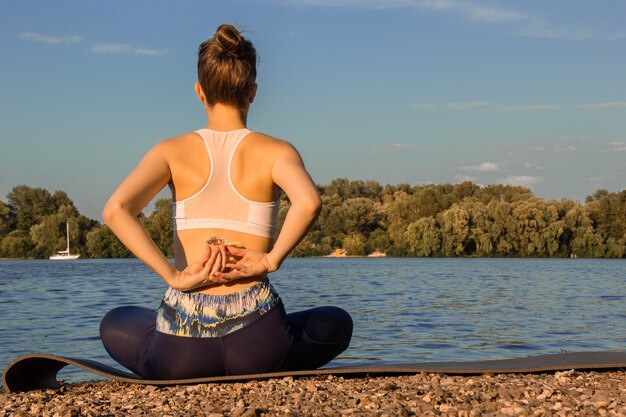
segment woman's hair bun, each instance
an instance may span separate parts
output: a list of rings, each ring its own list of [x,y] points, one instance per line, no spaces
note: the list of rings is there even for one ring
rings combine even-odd
[[[214,36],[216,46],[222,53],[236,57],[245,52],[247,42],[245,38],[241,35],[239,31],[235,26],[227,24],[222,24],[217,29]]]
[[[217,29],[213,37],[201,43],[198,50],[198,80],[205,95],[206,105],[213,105],[218,103],[236,106],[243,111],[247,111],[255,87],[257,58],[255,47],[251,41],[244,37],[234,25],[222,24]]]

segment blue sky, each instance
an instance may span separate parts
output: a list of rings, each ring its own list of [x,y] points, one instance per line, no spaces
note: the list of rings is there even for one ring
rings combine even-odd
[[[227,1],[193,0],[0,0],[0,200],[18,183],[68,192],[83,213],[97,220],[108,196],[154,143],[174,135],[203,127],[206,118],[193,93],[197,47],[221,23],[236,23],[256,45],[260,58],[258,95],[248,119],[250,127],[291,141],[300,151],[314,180],[322,185],[335,178],[373,179],[385,184],[455,183],[467,179],[482,185],[501,183],[529,186],[537,196],[553,199],[570,198],[581,201],[600,187],[616,192],[626,187],[626,2],[615,0],[596,2],[572,0],[485,1],[481,0],[241,0]]]

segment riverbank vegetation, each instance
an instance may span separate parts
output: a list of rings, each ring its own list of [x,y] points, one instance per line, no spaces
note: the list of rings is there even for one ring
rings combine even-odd
[[[529,189],[517,186],[493,185],[482,187],[472,183],[412,186],[405,184],[383,186],[374,181],[355,181],[338,179],[319,187],[324,207],[313,229],[294,251],[294,256],[324,256],[341,247],[348,255],[364,255],[376,251],[399,257],[457,257],[466,256],[489,257],[589,257],[626,258],[626,189],[619,192],[597,191],[582,203],[567,199],[548,200],[534,196]],[[12,189],[5,202],[0,201],[0,258],[46,258],[54,251],[65,248],[65,223],[69,223],[72,249],[86,258],[115,258],[132,256],[106,226],[81,214],[64,191],[51,193],[45,189],[19,185]],[[168,256],[172,255],[171,207],[168,199],[157,200],[154,211],[139,218],[161,250]],[[279,219],[281,224],[289,205],[288,199],[282,198]]]

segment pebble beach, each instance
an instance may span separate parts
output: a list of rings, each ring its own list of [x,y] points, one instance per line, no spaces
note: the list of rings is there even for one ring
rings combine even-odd
[[[287,378],[241,383],[205,384],[185,386],[159,387],[127,384],[109,381],[93,381],[76,384],[62,384],[61,388],[19,393],[0,392],[0,417],[53,416],[198,416],[221,417],[287,416],[442,416],[626,416],[626,371],[596,372],[579,372],[572,370],[545,374],[512,374],[468,376],[450,376],[438,374],[418,374],[409,376],[356,378],[329,376],[306,378]]]

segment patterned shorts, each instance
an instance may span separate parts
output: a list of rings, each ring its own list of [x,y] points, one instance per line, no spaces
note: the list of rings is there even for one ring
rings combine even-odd
[[[257,284],[238,292],[224,295],[212,295],[195,292],[185,292],[169,288],[166,292],[158,310],[156,326],[157,331],[172,335],[190,337],[221,337],[240,329],[251,323],[266,313],[281,301],[279,296],[267,279]]]

